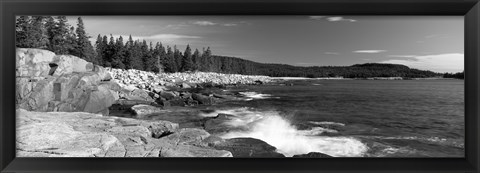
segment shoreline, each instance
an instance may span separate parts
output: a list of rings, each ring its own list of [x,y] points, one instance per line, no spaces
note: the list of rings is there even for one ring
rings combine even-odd
[[[463,80],[465,79],[449,78],[412,78],[394,77],[380,77],[360,78],[347,78],[333,77],[317,78],[297,77],[269,77],[273,80]]]

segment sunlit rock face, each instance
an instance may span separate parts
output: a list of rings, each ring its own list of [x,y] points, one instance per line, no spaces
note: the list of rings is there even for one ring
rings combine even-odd
[[[178,129],[179,125],[168,121],[146,121],[127,118],[113,117],[107,117],[95,114],[80,112],[32,112],[21,109],[17,109],[16,121],[17,133],[16,137],[17,157],[232,157],[232,153],[226,150],[216,149],[203,144],[203,140],[210,136],[209,132],[199,129]]]
[[[16,103],[18,108],[34,111],[51,111],[74,112],[79,111],[84,112],[108,114],[108,107],[112,105],[118,99],[117,88],[113,87],[107,83],[111,78],[110,73],[102,67],[93,64],[75,56],[67,55],[56,55],[48,50],[24,48],[18,48],[16,54]]]

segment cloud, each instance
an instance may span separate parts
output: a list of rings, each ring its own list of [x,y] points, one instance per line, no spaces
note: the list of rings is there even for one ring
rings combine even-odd
[[[192,23],[198,25],[203,26],[211,26],[216,25],[218,24],[210,21],[196,21]]]
[[[413,58],[418,56],[416,55],[388,55],[388,57],[397,58]]]
[[[243,22],[229,23],[217,23],[210,21],[194,21],[196,22],[192,22],[192,24],[203,26],[226,26],[228,27],[237,26],[242,23],[248,24],[247,23],[242,21]]]
[[[316,20],[325,20],[331,22],[355,22],[358,20],[343,18],[345,17],[335,16],[329,16],[331,17],[325,16],[309,16],[309,19]]]
[[[462,72],[464,69],[464,54],[458,53],[449,53],[447,54],[428,55],[418,56],[413,57],[410,59],[393,59],[380,62],[380,63],[401,64],[414,68],[424,70],[431,70],[431,71],[444,73],[445,72]]]
[[[223,24],[223,26],[237,26],[239,24],[231,23],[226,23],[228,24]]]
[[[386,50],[357,50],[352,52],[356,53],[377,53],[386,52]]]
[[[326,21],[335,22],[339,22],[343,21],[350,22],[356,22],[357,20],[352,19],[348,19],[341,17],[337,16],[335,17],[331,17],[325,18],[328,20]]]
[[[324,54],[331,55],[338,55],[340,53],[336,52],[324,52]]]

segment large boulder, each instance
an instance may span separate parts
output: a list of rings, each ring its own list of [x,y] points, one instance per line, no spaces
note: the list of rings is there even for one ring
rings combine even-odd
[[[175,147],[162,147],[162,149],[160,153],[160,157],[233,157],[232,153],[228,151],[224,150],[218,150],[210,148],[206,148],[189,145],[178,145]]]
[[[220,150],[226,150],[232,152],[234,158],[235,157],[285,157],[284,155],[277,152],[276,153],[276,148],[261,140],[253,138],[233,138],[231,139],[227,139],[223,142],[213,143],[213,148]]]
[[[56,75],[69,74],[73,72],[89,72],[93,71],[94,67],[94,65],[93,64],[75,56],[69,55],[56,55],[51,63],[52,66],[56,66],[56,69],[52,75]]]
[[[149,105],[141,104],[137,105],[135,105],[130,108],[132,112],[136,115],[137,118],[142,118],[148,115],[154,114],[157,113],[163,113],[165,112],[162,108]]]
[[[133,91],[126,93],[123,94],[124,99],[129,100],[139,100],[143,101],[154,102],[154,101],[145,90],[141,89],[134,89]]]
[[[90,94],[83,110],[83,112],[97,113],[101,113],[105,115],[108,115],[108,108],[118,100],[118,94],[114,91],[108,89],[103,86],[98,86],[96,91],[92,91]]]
[[[332,156],[325,154],[317,152],[309,152],[311,153],[303,154],[295,155],[292,157],[307,158],[328,158],[332,157]]]
[[[54,89],[54,85],[55,77],[48,77],[43,80],[37,81],[32,81],[29,79],[23,80],[25,79],[17,79],[17,88],[16,94],[17,96],[16,101],[19,107],[25,109],[29,110],[33,110],[46,111],[48,107],[48,103],[54,99],[54,95],[53,91]]]
[[[165,100],[169,100],[174,99],[174,98],[180,96],[174,93],[176,92],[170,91],[161,91],[160,94],[161,97],[167,99]]]
[[[54,60],[55,55],[53,52],[45,50],[39,49],[30,49],[18,48],[16,51],[16,76],[35,77],[41,76],[45,76],[49,75],[50,69],[53,64],[49,64]]]
[[[196,100],[201,104],[210,105],[215,103],[215,99],[211,97],[207,96],[201,94],[193,93],[191,97],[195,100]]]
[[[52,52],[46,50],[36,49],[27,49],[19,48],[17,51],[16,103],[18,108],[34,111],[60,111],[64,112],[81,111],[93,113],[101,113],[108,116],[108,107],[112,105],[119,97],[117,93],[121,87],[111,82],[105,82],[111,80],[110,73],[102,67],[94,65],[78,57],[67,55],[56,55]]]
[[[175,142],[175,144],[189,144],[196,143],[210,136],[210,134],[204,130],[196,128],[184,128],[173,134],[168,136],[167,138],[170,140]]]

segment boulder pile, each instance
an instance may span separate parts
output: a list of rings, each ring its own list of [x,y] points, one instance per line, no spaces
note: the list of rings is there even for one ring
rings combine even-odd
[[[217,93],[198,93],[198,89],[217,87],[222,87],[228,85],[250,85],[267,83],[271,81],[271,78],[267,76],[255,76],[232,74],[223,74],[208,72],[182,73],[160,73],[160,74],[132,69],[127,70],[111,68],[106,68],[106,70],[110,72],[114,81],[119,84],[121,90],[119,93],[120,103],[124,103],[130,101],[131,104],[155,104],[166,107],[173,106],[192,106],[201,104],[206,105],[214,104],[220,100],[229,98],[230,99],[234,98]]]
[[[225,74],[210,72],[195,72],[173,73],[163,73],[157,74],[152,72],[148,72],[132,69],[126,70],[110,68],[106,69],[111,72],[113,78],[117,80],[118,83],[126,85],[132,85],[138,88],[145,89],[152,89],[158,86],[176,86],[184,88],[188,88],[193,87],[197,84],[202,84],[209,83],[215,85],[226,85],[245,84],[243,85],[264,83],[272,81],[271,77],[265,76],[246,75],[232,74]]]

